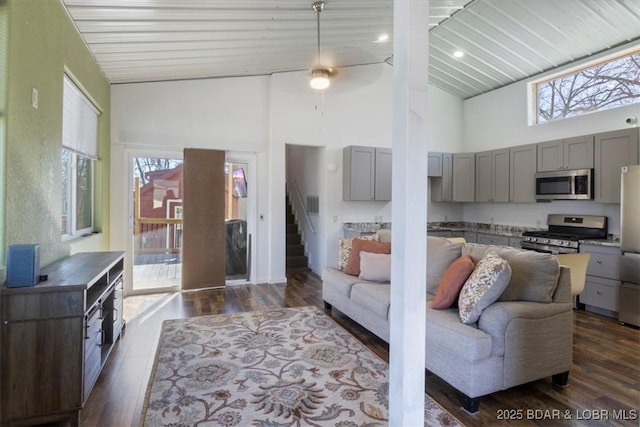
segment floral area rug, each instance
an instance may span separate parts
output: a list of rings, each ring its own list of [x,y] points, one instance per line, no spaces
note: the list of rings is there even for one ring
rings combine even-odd
[[[141,426],[246,426],[269,427],[302,426],[368,427],[388,425],[388,365],[315,306],[199,317],[164,322],[154,368],[151,375],[141,421]],[[459,422],[425,394],[425,426],[460,426]]]

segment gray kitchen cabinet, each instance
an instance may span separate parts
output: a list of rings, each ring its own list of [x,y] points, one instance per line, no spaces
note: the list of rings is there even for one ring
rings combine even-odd
[[[466,242],[469,243],[476,243],[477,241],[477,233],[474,231],[464,231],[463,237],[464,237]]]
[[[587,274],[585,282],[585,287],[579,298],[580,303],[587,305],[589,310],[614,317],[618,309],[618,290],[621,284],[619,272],[620,252],[618,248],[594,245],[582,244],[580,247],[580,253],[590,253],[591,255],[587,269]]]
[[[436,237],[440,237],[447,238],[452,237],[452,233],[451,230],[428,230],[427,233],[428,236]]]
[[[535,192],[535,176],[537,165],[537,144],[523,145],[525,146],[512,147],[508,150],[510,155],[509,166],[510,170],[509,175],[509,202],[516,203],[536,203]]]
[[[378,201],[391,201],[392,185],[392,150],[383,148],[375,148],[375,163],[374,186],[374,199]]]
[[[457,202],[475,202],[475,153],[457,153],[453,155],[453,170],[452,201]]]
[[[521,237],[517,236],[509,236],[508,238],[508,242],[509,242],[508,246],[519,249],[521,249]]]
[[[476,240],[479,244],[495,245],[504,246],[509,246],[509,237],[507,236],[478,232]]]
[[[476,153],[475,188],[475,202],[509,202],[509,149],[502,149]]]
[[[343,149],[343,200],[358,201],[378,200],[383,201],[387,201],[391,200],[391,168],[392,160],[391,149],[357,146],[348,146]]]
[[[638,128],[631,128],[622,130],[595,134],[594,200],[601,203],[620,203],[620,185],[621,167],[627,165],[633,165],[638,164],[639,148]]]
[[[590,169],[594,167],[594,139],[593,135],[586,135],[582,136],[545,142],[537,144],[537,172],[577,169]]]
[[[443,171],[442,165],[442,161],[443,153],[439,152],[428,152],[428,177],[442,177]]]
[[[452,188],[453,190],[453,155],[450,153],[441,153],[441,177],[430,177],[430,198],[432,202],[451,202],[453,199]]]

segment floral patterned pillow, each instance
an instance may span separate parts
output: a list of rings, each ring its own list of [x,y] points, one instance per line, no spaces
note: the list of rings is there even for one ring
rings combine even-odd
[[[511,269],[507,261],[502,258],[495,252],[491,251],[484,256],[476,265],[473,271],[463,286],[458,299],[459,311],[459,315],[462,322],[466,324],[472,324],[478,320],[483,310],[498,299],[507,286],[511,277]]]
[[[338,265],[338,270],[344,271],[347,267],[349,263],[350,256],[352,248],[352,243],[355,238],[366,240],[379,241],[379,237],[376,233],[372,235],[369,235],[351,238],[339,239]]]

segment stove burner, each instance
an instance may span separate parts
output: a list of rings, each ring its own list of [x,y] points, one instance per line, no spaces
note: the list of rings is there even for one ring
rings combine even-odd
[[[532,231],[522,233],[521,246],[523,249],[527,249],[550,253],[571,253],[579,251],[579,241],[583,239],[599,239],[606,238],[607,228],[607,221],[606,217],[585,216],[583,217],[569,217],[562,215],[550,214],[548,218],[548,230]],[[572,219],[572,221],[567,222],[567,218]]]

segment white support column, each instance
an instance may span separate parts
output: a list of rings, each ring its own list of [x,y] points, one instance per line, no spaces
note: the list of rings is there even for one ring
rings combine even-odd
[[[426,123],[428,56],[428,29],[429,1],[394,0],[393,130],[392,239],[392,275],[390,319],[391,323],[390,356],[390,403],[389,426],[424,426],[424,400],[426,288],[427,158],[427,128]]]

